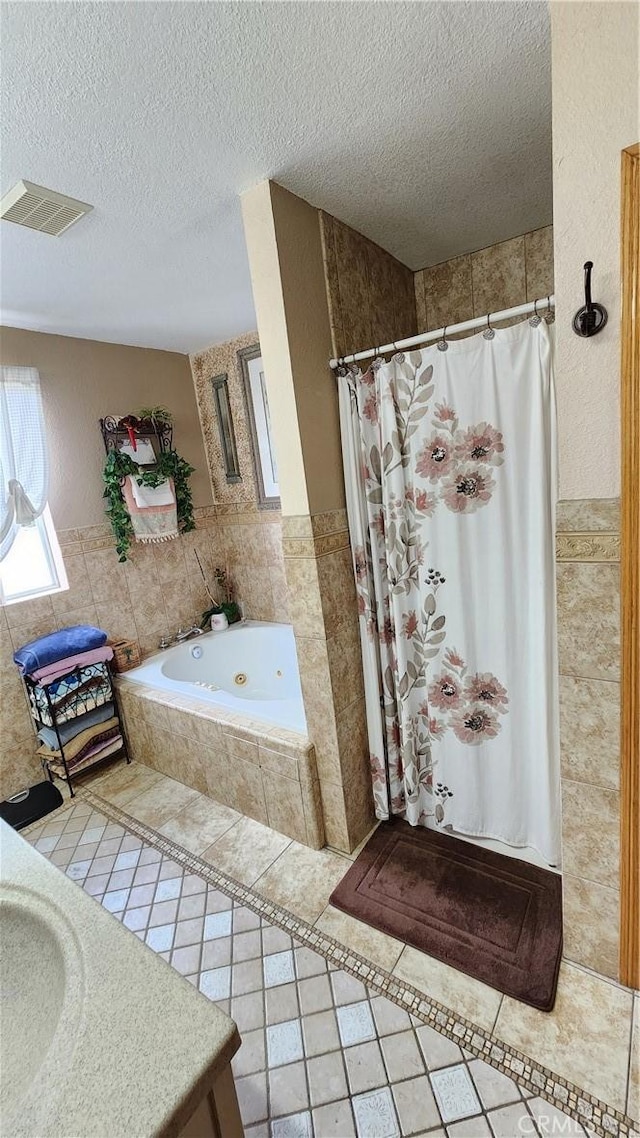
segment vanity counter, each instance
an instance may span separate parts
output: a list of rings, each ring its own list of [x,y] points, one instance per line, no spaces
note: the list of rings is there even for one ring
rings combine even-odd
[[[218,1081],[230,1106],[231,1125],[219,1127],[219,1134],[242,1134],[229,1064],[241,1042],[235,1023],[132,934],[63,873],[48,862],[5,823],[0,823],[2,867],[0,942],[2,1070],[1,1130],[5,1138],[120,1138],[177,1138]]]

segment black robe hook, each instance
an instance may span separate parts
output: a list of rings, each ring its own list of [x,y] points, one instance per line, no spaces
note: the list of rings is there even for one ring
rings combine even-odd
[[[607,310],[600,304],[592,301],[591,294],[591,272],[593,268],[593,262],[587,261],[584,265],[584,271],[585,305],[578,310],[573,319],[573,328],[577,335],[584,338],[593,336],[599,332],[605,327],[608,317]]]

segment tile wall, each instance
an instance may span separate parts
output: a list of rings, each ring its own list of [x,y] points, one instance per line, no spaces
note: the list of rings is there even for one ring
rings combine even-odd
[[[314,748],[303,735],[249,720],[224,709],[133,682],[122,676],[117,683],[131,757],[142,764],[170,777],[230,808],[314,849],[321,849],[325,842]]]
[[[237,598],[242,601],[247,615],[260,620],[289,621],[287,586],[283,560],[280,510],[258,509],[254,466],[242,375],[237,356],[238,350],[258,344],[258,332],[249,332],[234,340],[213,346],[190,357],[195,392],[216,509],[216,547],[219,564],[225,566],[234,585]],[[241,482],[226,483],[217,417],[210,380],[226,373],[241,477]]]
[[[105,523],[73,530],[62,530],[58,533],[70,588],[64,592],[0,608],[0,680],[2,691],[0,723],[5,750],[0,770],[0,798],[4,798],[41,778],[41,766],[35,755],[35,739],[22,683],[12,658],[14,650],[30,640],[71,624],[88,623],[102,627],[114,638],[123,637],[138,640],[144,652],[154,651],[162,635],[175,632],[178,627],[198,620],[208,603],[194,554],[197,550],[206,572],[221,562],[222,547],[215,529],[214,507],[201,507],[194,510],[198,529],[169,543],[132,546],[127,562],[119,564],[109,525]]]
[[[327,844],[350,852],[362,839],[374,823],[357,608],[345,509],[312,516],[288,517],[283,518],[283,543],[290,600],[290,613],[295,635],[309,733],[315,744]]]
[[[563,872],[566,957],[616,979],[618,972],[619,906],[619,733],[620,729],[619,502],[615,499],[560,501],[557,518],[557,593],[563,817]]]
[[[319,211],[329,313],[334,355],[343,355],[377,344],[381,345],[417,333],[413,272],[376,244],[329,214]]]
[[[553,292],[553,227],[548,226],[497,244],[418,271],[414,276],[418,327],[420,331],[439,328],[547,296]]]

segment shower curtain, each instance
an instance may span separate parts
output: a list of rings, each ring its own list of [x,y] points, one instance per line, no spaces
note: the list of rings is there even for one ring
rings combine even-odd
[[[551,864],[558,864],[560,827],[555,614],[555,428],[551,328],[544,322],[497,329],[492,340],[482,334],[449,342],[446,352],[435,346],[375,361],[365,374],[354,368],[339,376],[340,419],[349,524],[359,608],[372,776],[377,817],[400,816],[410,823],[535,849]]]

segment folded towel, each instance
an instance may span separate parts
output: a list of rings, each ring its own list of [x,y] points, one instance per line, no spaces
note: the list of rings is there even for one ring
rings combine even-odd
[[[172,504],[141,508],[137,505],[132,487],[133,477],[129,475],[123,480],[122,489],[125,504],[130,516],[136,541],[147,543],[155,543],[170,540],[179,536],[175,496]],[[173,483],[170,479],[171,488],[173,494]]]
[[[114,713],[114,706],[113,702],[109,702],[59,726],[59,734],[63,746],[67,744],[70,740],[83,731],[113,717]],[[38,738],[43,744],[51,749],[58,748],[58,740],[55,730],[49,727],[43,726],[38,732]]]
[[[48,683],[63,676],[77,667],[99,662],[108,661],[113,658],[113,650],[108,644],[102,647],[83,652],[74,654],[31,673],[31,678],[41,683]]]
[[[119,733],[119,719],[114,715],[108,720],[88,728],[79,733],[64,746],[64,757],[68,763],[74,760],[78,761],[85,756],[88,750],[100,743],[111,741],[115,735]],[[37,749],[37,754],[46,759],[61,758],[59,748],[51,748],[44,745]]]
[[[22,674],[29,674],[67,657],[103,646],[107,639],[107,633],[99,628],[87,625],[76,625],[55,632],[27,643],[14,652],[14,660]]]
[[[173,506],[176,502],[172,480],[167,479],[156,487],[152,487],[145,484],[140,484],[135,476],[131,476],[131,487],[136,504],[139,509],[155,508],[162,506]]]
[[[77,758],[67,763],[68,770],[72,773],[77,773],[82,769],[90,766],[95,762],[103,759],[123,748],[123,740],[122,735],[118,734],[108,741],[100,744],[90,750],[81,758]],[[64,777],[65,771],[61,759],[52,758],[47,760],[49,765],[50,769]]]
[[[57,723],[68,722],[104,705],[112,700],[112,688],[107,664],[103,662],[87,666],[53,681],[45,687],[37,684],[30,688],[28,693],[34,717],[43,725],[53,727],[50,704],[54,707]]]

